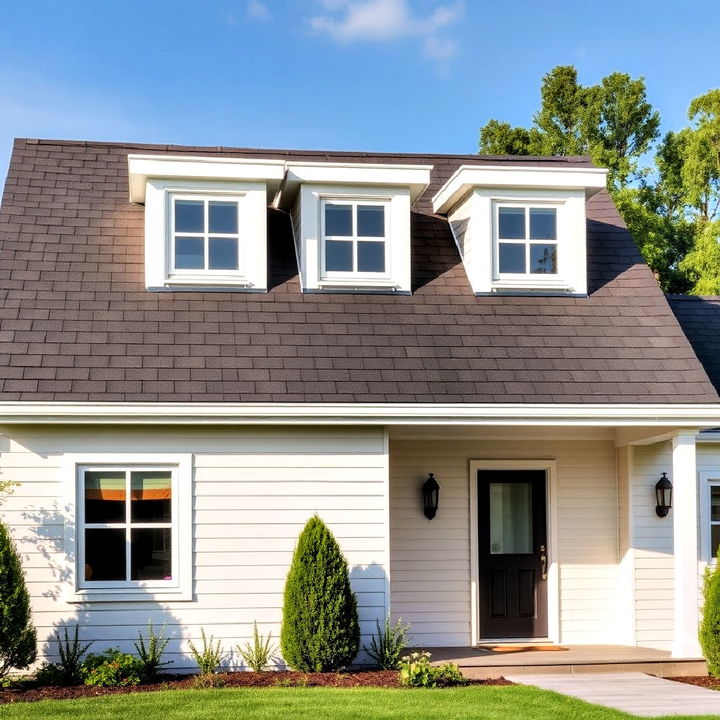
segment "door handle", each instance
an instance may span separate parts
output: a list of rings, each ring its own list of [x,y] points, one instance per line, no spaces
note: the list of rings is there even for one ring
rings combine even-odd
[[[547,562],[546,549],[544,545],[540,545],[540,551],[541,577],[543,581],[547,581]]]

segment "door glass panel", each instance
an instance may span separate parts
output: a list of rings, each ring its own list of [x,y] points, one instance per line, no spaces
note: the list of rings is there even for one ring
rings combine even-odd
[[[532,523],[532,483],[490,483],[489,489],[490,515],[490,554],[531,554],[533,530]]]

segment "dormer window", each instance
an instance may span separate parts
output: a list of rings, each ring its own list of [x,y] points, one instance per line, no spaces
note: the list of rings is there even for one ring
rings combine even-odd
[[[145,268],[146,288],[153,290],[209,289],[258,292],[267,289],[267,208],[280,186],[285,167],[284,161],[229,158],[170,157],[161,155],[141,156],[130,155],[129,159],[131,200],[145,203]]]
[[[496,277],[524,277],[530,275],[558,275],[558,262],[557,207],[550,207],[496,203],[495,208],[496,248]]]
[[[192,273],[196,271],[232,273],[242,272],[240,229],[240,201],[228,196],[218,199],[188,195],[172,195],[171,199],[172,205],[172,269],[174,274]]]
[[[390,201],[349,200],[339,199],[323,199],[322,204],[322,233],[323,241],[322,260],[323,264],[322,279],[364,277],[387,277],[387,271],[389,267],[387,218]]]
[[[378,165],[366,163],[298,163],[288,162],[286,177],[279,198],[279,207],[290,210],[303,291],[411,293],[411,236],[410,225],[412,204],[429,184],[431,167],[394,164]]]

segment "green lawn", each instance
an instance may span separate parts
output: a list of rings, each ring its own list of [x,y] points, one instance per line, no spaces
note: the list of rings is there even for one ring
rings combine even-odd
[[[430,690],[299,688],[180,690],[103,697],[91,699],[0,705],[0,719],[5,720],[101,720],[134,718],[140,720],[444,720],[625,720],[633,716],[587,704],[574,699],[524,686],[497,686]]]

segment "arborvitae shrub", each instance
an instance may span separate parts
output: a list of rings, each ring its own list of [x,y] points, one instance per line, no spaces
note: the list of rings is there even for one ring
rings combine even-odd
[[[704,583],[704,599],[703,616],[699,632],[699,641],[708,664],[708,670],[711,675],[720,676],[720,550],[718,556],[718,563],[714,569],[707,568]]]
[[[317,514],[309,520],[299,537],[285,585],[281,639],[281,649],[284,660],[290,667],[307,672],[324,672],[335,671],[351,663],[358,652],[360,637],[356,599],[350,585],[347,563],[333,535]]]
[[[20,559],[7,529],[0,521],[0,678],[4,677],[12,668],[25,669],[34,662],[36,657],[36,633],[32,623],[30,603]]]

